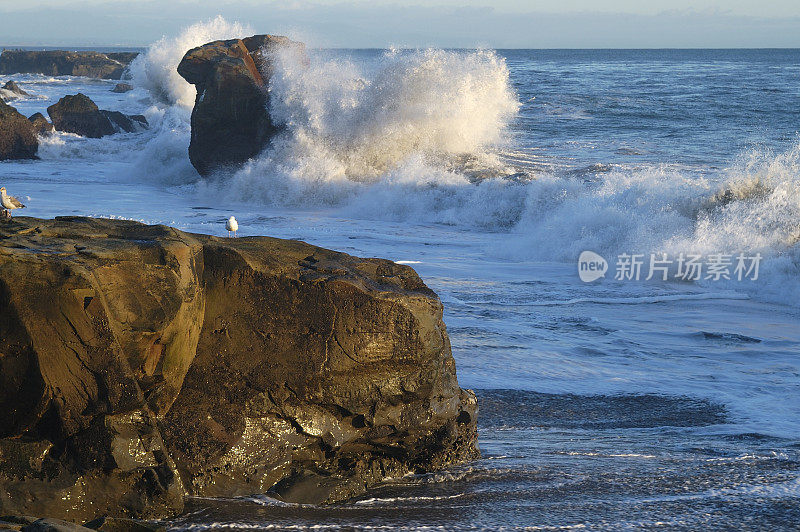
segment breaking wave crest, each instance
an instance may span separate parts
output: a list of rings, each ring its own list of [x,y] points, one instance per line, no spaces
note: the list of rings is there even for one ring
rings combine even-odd
[[[287,127],[266,151],[225,182],[235,196],[253,198],[274,205],[343,205],[376,187],[434,187],[440,185],[469,185],[472,170],[505,172],[491,151],[506,141],[507,124],[515,117],[519,104],[509,82],[509,73],[503,59],[492,51],[458,52],[437,50],[409,51],[391,50],[379,59],[370,72],[351,61],[312,57],[310,66],[288,50],[275,56],[276,69],[270,84],[270,113],[274,120]]]
[[[237,23],[228,23],[221,15],[213,19],[195,24],[187,28],[177,37],[163,37],[148,47],[146,52],[138,56],[130,65],[128,71],[135,85],[147,89],[157,101],[172,105],[177,105],[191,109],[194,103],[196,92],[194,86],[185,81],[177,72],[177,67],[186,52],[193,48],[215,40],[235,38],[254,33],[250,27]]]
[[[196,190],[233,202],[242,201],[287,208],[332,208],[344,216],[386,220],[426,222],[504,233],[490,254],[514,260],[572,261],[587,248],[608,256],[623,253],[763,253],[778,276],[796,275],[800,261],[800,143],[782,154],[758,149],[743,155],[722,172],[672,165],[643,164],[633,167],[602,165],[585,173],[542,172],[522,162],[512,127],[520,107],[504,58],[492,51],[390,50],[378,57],[349,59],[311,50],[309,61],[290,50],[272,55],[275,68],[269,85],[271,117],[286,127],[261,154],[237,171],[195,183]],[[213,39],[245,35],[253,32],[219,18],[189,28],[176,38],[161,38],[130,68],[136,85],[147,87],[159,103],[147,118],[157,123],[156,134],[143,151],[141,171],[170,185],[197,180],[185,157],[194,88],[179,77],[174,69],[187,49]]]

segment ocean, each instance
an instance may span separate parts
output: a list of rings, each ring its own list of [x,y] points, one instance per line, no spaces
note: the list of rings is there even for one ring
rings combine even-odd
[[[270,112],[287,127],[269,148],[243,168],[201,181],[188,161],[189,119],[195,92],[174,70],[186,49],[211,40],[245,34],[248,29],[215,20],[152,44],[130,68],[133,92],[111,93],[115,81],[34,75],[0,76],[0,84],[12,78],[33,95],[10,103],[28,117],[67,95],[83,91],[102,108],[147,116],[149,130],[94,139],[61,133],[42,139],[38,161],[0,162],[0,182],[27,204],[30,216],[89,215],[167,224],[189,231],[225,235],[225,219],[235,214],[242,236],[265,235],[295,239],[361,256],[382,257],[410,264],[442,299],[460,383],[478,393],[481,459],[443,472],[393,479],[360,499],[324,507],[285,504],[256,493],[246,499],[191,499],[187,515],[166,524],[175,530],[242,529],[565,530],[574,529],[767,530],[796,529],[800,521],[800,91],[800,50],[312,50],[310,67],[291,55],[276,57]],[[584,282],[578,261],[584,250],[595,253],[602,276]],[[690,257],[705,268],[696,276],[685,274]]]

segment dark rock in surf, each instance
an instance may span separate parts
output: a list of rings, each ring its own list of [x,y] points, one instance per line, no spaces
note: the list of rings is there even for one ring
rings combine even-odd
[[[126,67],[138,54],[134,52],[111,53],[105,54],[92,51],[85,51],[77,52],[61,50],[39,51],[13,50],[4,50],[0,56],[0,74],[31,73],[36,73],[54,76],[68,75],[110,79],[120,79]]]
[[[87,528],[101,532],[166,532],[166,528],[160,525],[148,522],[131,519],[121,518],[102,517],[88,522],[83,525]]]
[[[304,45],[284,37],[268,35],[258,35],[253,37],[212,42],[188,51],[178,66],[178,73],[188,81],[196,86],[197,96],[191,118],[191,140],[189,148],[189,156],[193,165],[201,175],[208,175],[216,169],[228,166],[237,167],[259,153],[280,129],[269,117],[267,86],[272,69],[269,51],[279,47],[292,47],[304,54]]]
[[[33,125],[37,135],[41,135],[51,133],[54,131],[54,126],[40,113],[36,113],[28,119]]]
[[[58,519],[48,518],[43,518],[37,520],[21,529],[22,532],[89,532],[92,530],[74,523]]]
[[[38,140],[36,130],[33,124],[13,107],[0,100],[0,160],[15,159],[34,159],[38,150]]]
[[[30,94],[25,91],[18,86],[13,80],[9,80],[9,81],[5,83],[2,87],[2,89],[11,93],[17,96],[29,96]]]
[[[151,519],[180,513],[184,496],[234,496],[269,492],[293,502],[323,503],[347,499],[390,476],[432,471],[476,456],[476,397],[459,387],[439,300],[410,267],[378,259],[363,259],[294,241],[265,238],[225,239],[125,221],[82,218],[38,219],[20,216],[0,229],[0,514],[43,515],[80,522],[102,515]],[[116,530],[113,522],[97,529]]]
[[[125,115],[116,111],[100,110],[92,100],[82,93],[75,95],[69,95],[62,98],[56,103],[47,108],[48,113],[56,130],[73,133],[87,137],[96,138],[120,132],[133,132],[148,125],[145,119],[142,115]]]
[[[127,83],[118,83],[111,91],[111,92],[116,93],[125,93],[130,91],[133,90],[133,86]]]

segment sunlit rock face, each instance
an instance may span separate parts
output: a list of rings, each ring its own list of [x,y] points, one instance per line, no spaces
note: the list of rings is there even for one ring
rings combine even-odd
[[[103,515],[148,518],[179,514],[185,495],[228,496],[270,492],[292,502],[326,503],[357,495],[388,476],[435,470],[477,456],[475,395],[459,388],[439,300],[410,267],[379,259],[362,259],[297,242],[263,237],[225,239],[125,221],[76,218],[39,219],[16,216],[0,228],[0,514],[40,515],[80,521]]]

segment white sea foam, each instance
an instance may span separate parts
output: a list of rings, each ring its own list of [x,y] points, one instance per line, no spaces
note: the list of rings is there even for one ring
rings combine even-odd
[[[235,197],[254,199],[273,205],[312,205],[387,204],[386,195],[400,197],[405,190],[459,187],[469,195],[473,189],[468,179],[471,165],[481,167],[498,164],[489,149],[503,142],[507,124],[515,115],[519,104],[509,84],[508,70],[502,58],[489,50],[468,53],[427,50],[408,52],[389,51],[370,72],[350,61],[312,58],[310,66],[289,51],[275,55],[276,71],[270,83],[270,111],[274,120],[288,127],[261,156],[231,177],[225,185]],[[406,209],[392,205],[391,210],[404,217]]]
[[[186,52],[190,49],[215,40],[235,38],[253,34],[253,30],[247,26],[235,22],[231,23],[220,16],[191,26],[176,37],[163,37],[149,47],[147,51],[136,58],[129,67],[129,73],[135,85],[147,89],[159,101],[191,108],[196,94],[194,86],[185,81],[177,72],[177,67]]]

